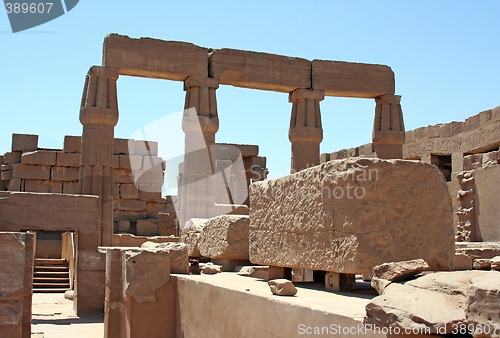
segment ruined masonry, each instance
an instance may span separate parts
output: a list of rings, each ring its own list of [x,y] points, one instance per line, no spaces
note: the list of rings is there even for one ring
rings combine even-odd
[[[452,333],[453,324],[466,323],[500,328],[498,308],[500,257],[498,204],[500,168],[500,106],[463,121],[405,131],[400,95],[395,94],[394,74],[388,66],[324,60],[311,60],[242,50],[203,48],[190,43],[143,38],[135,39],[113,33],[104,39],[102,66],[91,66],[85,79],[79,114],[82,136],[65,136],[62,149],[40,149],[37,135],[13,134],[11,150],[0,158],[0,337],[31,337],[31,308],[38,263],[67,263],[69,288],[74,289],[74,312],[80,317],[104,312],[104,335],[110,337],[295,336],[306,317],[312,326],[321,327],[335,323],[348,328],[370,323],[379,328],[428,329],[433,333]],[[115,138],[114,132],[119,120],[117,84],[122,75],[184,82],[184,112],[181,127],[184,133],[185,154],[178,168],[178,196],[162,196],[165,172],[172,169],[158,154],[158,142]],[[290,175],[267,180],[266,158],[259,153],[259,146],[216,142],[219,120],[216,93],[221,85],[280,92],[290,104]],[[374,99],[372,143],[320,155],[324,132],[320,104],[327,96]],[[304,287],[296,282],[323,283],[321,289]],[[368,337],[389,336],[369,329]],[[374,287],[359,297],[358,287]],[[273,320],[279,312],[287,321]],[[59,292],[49,288],[42,292]]]

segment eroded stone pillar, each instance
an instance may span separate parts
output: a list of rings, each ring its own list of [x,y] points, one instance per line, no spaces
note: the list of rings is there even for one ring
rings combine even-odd
[[[114,128],[118,121],[118,112],[116,83],[118,76],[118,69],[114,68],[92,66],[89,71],[85,83],[80,112],[80,121],[83,126],[79,180],[79,190],[81,194],[99,196],[97,231],[93,233],[86,233],[78,232],[77,236],[76,275],[74,307],[78,315],[82,315],[103,312],[104,303],[105,258],[103,254],[98,253],[98,246],[111,246],[113,233],[113,217],[112,194],[113,178],[112,173],[113,167],[112,162],[114,134]]]
[[[321,120],[320,106],[319,102],[324,99],[324,91],[304,89],[298,89],[289,94],[289,100],[292,104],[292,110],[289,133],[289,139],[292,144],[292,150],[291,173],[296,172],[320,164],[320,144],[323,138],[323,132]]]
[[[101,201],[101,221],[100,244],[108,246],[112,245],[113,223],[112,194],[113,177],[112,172],[113,145],[114,137],[114,128],[118,121],[118,111],[116,83],[118,76],[118,69],[112,68],[93,66],[89,71],[86,79],[80,112],[80,121],[83,126],[79,184],[79,193],[99,196]]]
[[[403,152],[402,147],[405,141],[405,132],[403,115],[400,103],[401,96],[395,95],[384,95],[376,98],[376,104],[374,125],[372,139],[373,145],[378,158],[387,159],[403,159]]]
[[[185,80],[184,87],[186,94],[185,109],[182,123],[182,127],[185,134],[185,155],[179,182],[180,206],[180,223],[181,229],[187,220],[194,217],[199,218],[210,217],[215,204],[214,191],[214,166],[210,148],[215,144],[215,135],[219,127],[216,97],[216,90],[218,86],[217,80],[210,78],[189,78]]]

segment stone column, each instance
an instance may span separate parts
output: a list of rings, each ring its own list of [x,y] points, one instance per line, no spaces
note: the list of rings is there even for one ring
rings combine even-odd
[[[403,152],[402,147],[405,141],[405,132],[402,109],[400,103],[401,96],[393,95],[384,95],[376,98],[376,104],[374,126],[372,138],[373,145],[378,158],[387,159],[403,159]]]
[[[80,113],[80,121],[83,126],[79,180],[79,190],[81,194],[95,195],[99,196],[99,212],[96,233],[77,233],[77,244],[74,309],[78,315],[102,313],[104,308],[105,281],[105,258],[103,254],[98,253],[98,246],[111,246],[113,233],[113,197],[112,193],[113,179],[112,173],[113,169],[112,160],[113,152],[114,128],[118,120],[118,112],[116,83],[118,76],[118,69],[114,68],[92,66],[86,78]]]
[[[99,244],[106,246],[112,245],[113,223],[112,194],[113,178],[112,173],[113,167],[112,163],[113,153],[114,129],[118,121],[118,112],[116,83],[118,76],[118,68],[113,68],[93,66],[89,71],[86,79],[80,112],[80,121],[83,127],[79,183],[79,193],[99,196],[101,203],[101,228]]]
[[[323,138],[323,134],[319,102],[324,99],[324,91],[304,89],[298,89],[289,94],[289,100],[292,104],[292,110],[289,133],[289,139],[292,144],[292,150],[291,173],[296,172],[320,164],[320,144]]]
[[[182,127],[185,134],[185,152],[179,188],[180,200],[180,228],[184,226],[185,222],[194,217],[201,218],[210,217],[215,204],[214,193],[214,165],[211,153],[211,148],[215,143],[215,135],[219,127],[216,98],[217,80],[210,78],[189,78],[183,83],[186,94],[185,109],[182,123]]]

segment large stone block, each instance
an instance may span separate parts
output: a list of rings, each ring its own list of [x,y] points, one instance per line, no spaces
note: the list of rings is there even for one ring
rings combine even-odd
[[[395,94],[395,85],[394,74],[390,67],[383,65],[366,64],[335,61],[312,60],[312,88],[315,90],[325,90],[325,95],[332,96],[370,98],[374,98],[386,94]]]
[[[34,165],[20,164],[15,166],[13,172],[13,178],[25,179],[46,180],[50,180],[50,166],[42,165]]]
[[[209,76],[218,79],[219,83],[231,85],[246,88],[284,92],[291,92],[298,88],[311,88],[311,63],[309,60],[265,53],[228,49],[214,50],[210,55],[209,63],[210,65]]]
[[[120,35],[115,34],[111,34],[105,37],[103,56],[103,66],[119,68],[119,75],[125,75],[183,81],[191,75],[207,78],[208,66],[208,50],[189,43],[172,41],[166,41],[148,38],[135,39]]]
[[[64,140],[63,151],[66,153],[80,153],[81,151],[81,136],[65,136]]]
[[[209,220],[201,232],[199,243],[199,247],[201,255],[212,259],[233,260],[248,260],[249,256],[249,243],[248,236],[250,220],[248,216],[240,215],[222,215]]]
[[[21,159],[21,163],[25,164],[42,165],[55,165],[56,163],[56,157],[57,153],[56,151],[38,150],[37,151],[29,152],[22,154]]]
[[[51,170],[51,179],[55,181],[78,181],[79,177],[79,168],[75,167],[52,167]]]
[[[27,192],[50,193],[62,193],[63,191],[63,187],[62,182],[53,181],[33,180],[25,180],[24,183],[24,191]]]
[[[79,167],[80,165],[80,154],[78,153],[74,153],[58,152],[56,162],[57,166],[64,167]]]
[[[20,134],[13,134],[12,137],[12,151],[33,151],[37,150],[38,146],[38,135]]]
[[[0,200],[0,224],[2,228],[11,231],[18,231],[24,229],[52,231],[75,230],[86,233],[93,233],[97,230],[98,218],[98,206],[99,200],[97,196],[79,195],[45,194],[41,193],[14,192],[5,194]]]
[[[449,269],[454,255],[454,232],[452,224],[452,207],[446,183],[436,166],[408,161],[355,158],[328,162],[286,177],[251,184],[250,201],[250,261],[255,264],[328,271],[352,274],[369,274],[374,266],[387,262],[408,260],[420,258],[425,259],[433,269]]]

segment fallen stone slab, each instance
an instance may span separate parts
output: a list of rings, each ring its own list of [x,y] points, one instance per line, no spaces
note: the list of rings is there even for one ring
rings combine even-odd
[[[395,281],[401,281],[406,280],[424,271],[430,270],[429,264],[422,259],[417,259],[408,261],[384,263],[373,268],[373,275],[371,281],[372,286],[379,294],[383,294],[386,287],[391,283]]]
[[[482,258],[486,259],[490,259],[496,256],[500,256],[500,243],[496,242],[456,242],[456,254],[464,254],[473,258],[474,259]]]
[[[198,244],[201,256],[213,259],[226,260],[248,260],[249,256],[249,236],[248,238],[250,220],[248,215],[223,215],[211,219],[207,222],[205,227],[202,229]]]
[[[208,219],[202,218],[192,218],[187,221],[185,227],[182,229],[180,237],[181,241],[187,244],[188,248],[188,253],[189,257],[200,257],[201,255],[198,244],[202,229],[204,228],[208,221]]]
[[[267,281],[271,291],[274,295],[283,296],[294,296],[297,294],[297,290],[291,281],[290,281],[286,279],[274,279],[274,280]]]
[[[380,328],[396,328],[431,334],[448,334],[457,333],[458,328],[470,322],[484,323],[484,319],[490,317],[493,323],[498,323],[498,293],[500,287],[500,274],[495,271],[471,271],[440,272],[427,274],[412,280],[401,283],[394,282],[386,287],[383,295],[374,298],[366,307],[366,316],[364,320],[365,325],[374,325]],[[496,315],[491,316],[496,310]]]
[[[250,261],[254,264],[328,271],[350,274],[370,274],[374,266],[387,262],[423,258],[433,270],[447,270],[451,268],[454,254],[454,232],[452,222],[452,207],[446,184],[440,172],[435,166],[413,161],[352,158],[327,162],[289,176],[253,183],[250,188]]]

